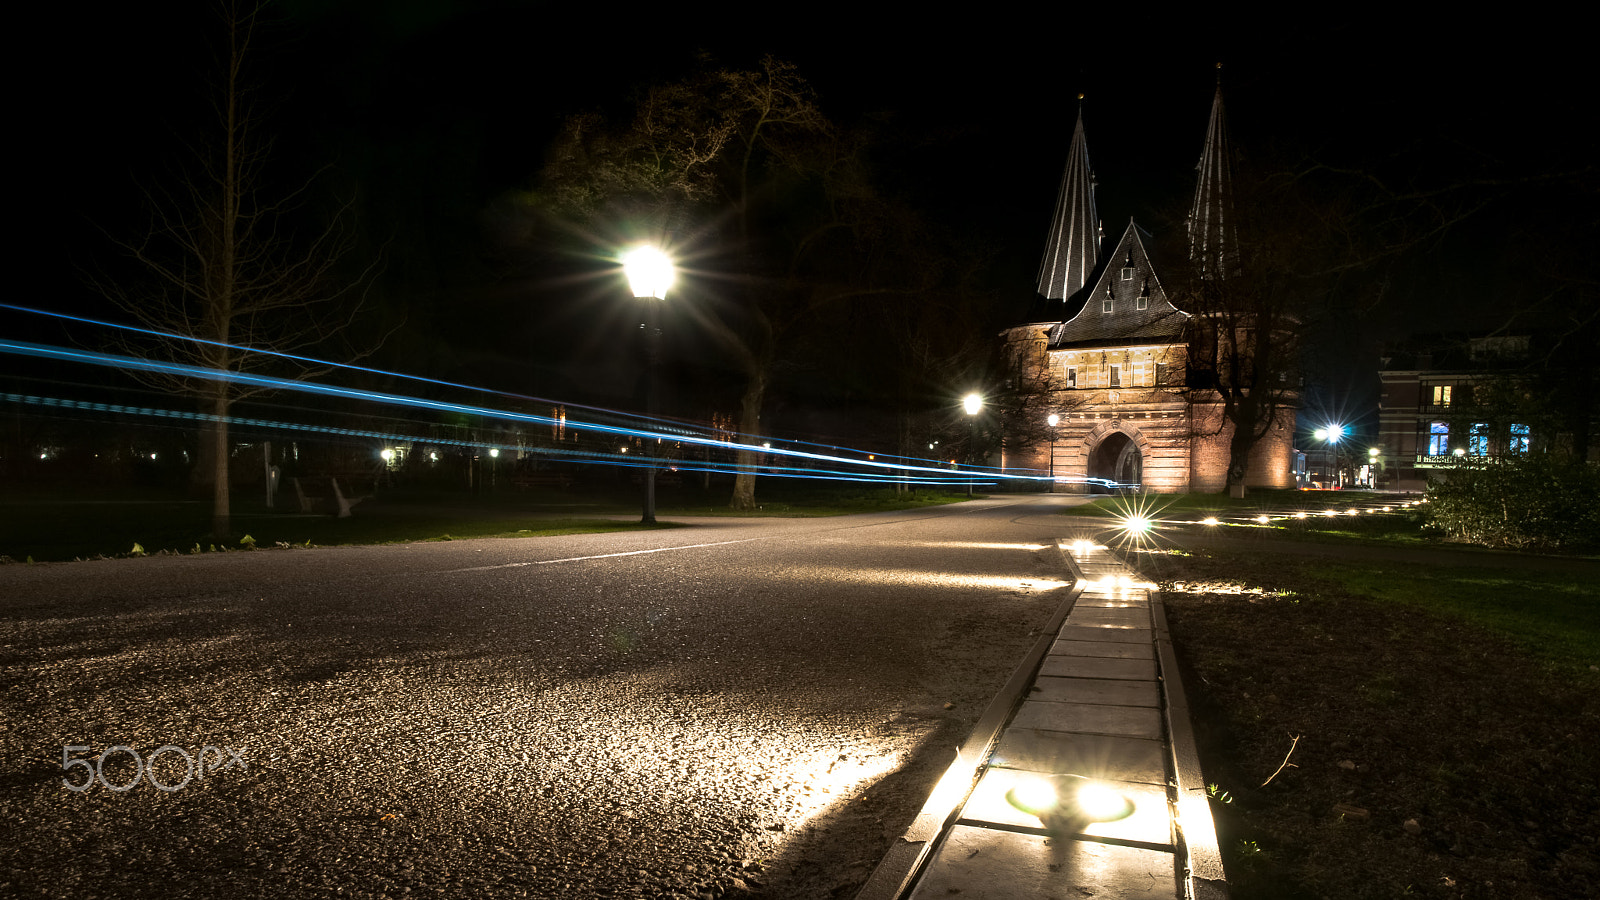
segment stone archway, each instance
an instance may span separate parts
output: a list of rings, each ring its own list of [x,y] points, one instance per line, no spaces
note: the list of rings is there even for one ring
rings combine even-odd
[[[1105,481],[1127,486],[1141,486],[1143,478],[1143,455],[1138,441],[1121,430],[1111,430],[1104,435],[1088,456],[1087,474],[1091,480],[1091,491],[1099,493],[1112,491]]]

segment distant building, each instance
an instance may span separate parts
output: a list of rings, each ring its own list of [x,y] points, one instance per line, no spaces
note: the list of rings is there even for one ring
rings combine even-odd
[[[1020,413],[1030,419],[1029,427],[1013,427],[1008,434],[1003,466],[1053,475],[1057,490],[1076,491],[1126,487],[1155,492],[1215,492],[1226,488],[1231,429],[1218,396],[1195,387],[1209,338],[1214,360],[1216,329],[1170,302],[1151,254],[1152,236],[1132,221],[1109,248],[1104,244],[1080,109],[1037,286],[1039,296],[1034,320],[1002,332],[1013,392],[1030,399]],[[1210,278],[1225,278],[1238,262],[1232,217],[1230,161],[1220,85],[1214,99],[1187,236],[1189,256]],[[1245,484],[1264,487],[1292,487],[1296,479],[1291,467],[1292,415],[1288,415],[1255,445]],[[1045,431],[1035,426],[1049,417],[1057,424]]]
[[[1544,352],[1539,334],[1499,334],[1490,336],[1450,335],[1422,336],[1385,348],[1381,362],[1380,451],[1390,488],[1423,489],[1430,474],[1446,468],[1460,458],[1492,457],[1570,445],[1573,437],[1551,426],[1549,411],[1539,408],[1546,403],[1529,364]]]

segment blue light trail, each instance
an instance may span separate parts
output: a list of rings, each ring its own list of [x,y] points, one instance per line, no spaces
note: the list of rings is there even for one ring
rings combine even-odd
[[[1003,473],[982,466],[955,470],[935,461],[903,458],[861,459],[755,443],[738,443],[717,435],[699,435],[686,428],[636,427],[568,419],[559,423],[569,430],[585,430],[624,438],[663,441],[730,451],[747,450],[767,458],[778,457],[811,466],[758,464],[761,474],[834,480],[936,484],[996,483],[1000,478],[1030,481],[1049,480],[1044,476]],[[546,426],[558,425],[558,420],[550,416],[274,377],[254,373],[214,370],[188,364],[142,359],[128,356],[0,339],[0,353],[49,359],[211,381],[225,381],[252,386],[481,417],[485,419]],[[726,473],[743,471],[739,465],[649,457],[629,459],[626,455],[560,448],[508,447],[491,442],[443,440],[356,429],[343,429],[229,416],[229,421],[252,426],[389,440],[414,441],[489,449],[516,449],[553,458],[632,467],[668,466],[687,471]],[[8,402],[192,421],[216,420],[211,414],[6,394]]]

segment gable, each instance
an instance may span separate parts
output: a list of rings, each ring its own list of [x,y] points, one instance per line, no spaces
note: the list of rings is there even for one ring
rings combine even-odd
[[[1188,316],[1170,303],[1151,262],[1146,241],[1149,236],[1130,220],[1129,226],[1113,251],[1105,257],[1099,276],[1087,293],[1085,306],[1069,320],[1051,329],[1050,346],[1055,347],[1077,344],[1119,342],[1159,343],[1180,340]]]

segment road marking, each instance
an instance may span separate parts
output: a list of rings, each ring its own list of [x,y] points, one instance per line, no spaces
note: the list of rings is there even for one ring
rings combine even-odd
[[[743,543],[763,539],[762,537],[688,545],[682,545],[641,550],[547,560],[530,561],[446,570],[445,574],[465,572],[484,571],[508,568],[544,565],[630,556]]]

